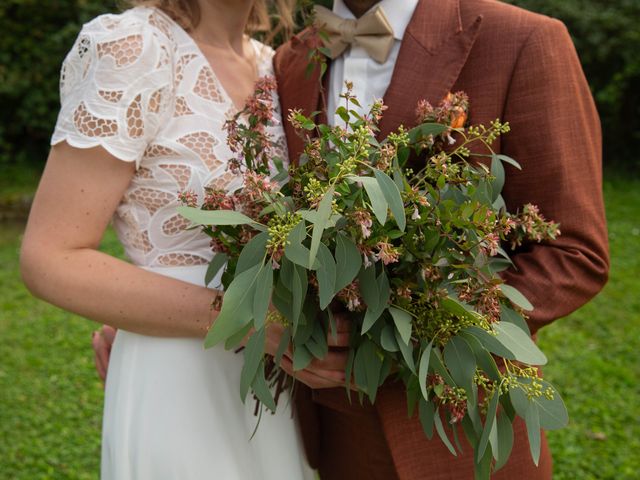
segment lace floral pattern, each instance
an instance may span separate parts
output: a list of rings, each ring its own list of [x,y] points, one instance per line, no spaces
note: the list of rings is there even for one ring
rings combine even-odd
[[[136,162],[136,172],[113,218],[113,224],[129,258],[140,266],[181,266],[206,264],[212,256],[208,238],[198,230],[184,230],[189,224],[176,214],[178,191],[192,190],[202,198],[205,187],[209,185],[230,190],[240,187],[240,179],[226,169],[231,154],[225,142],[224,123],[236,110],[208,62],[195,43],[182,28],[159,10],[151,8],[135,8],[118,15],[102,15],[85,25],[63,64],[60,83],[61,109],[51,143],[67,142],[78,148],[101,146],[120,160]],[[256,50],[260,75],[272,75],[272,49],[252,40]],[[279,155],[286,160],[286,147],[282,125],[271,128]]]

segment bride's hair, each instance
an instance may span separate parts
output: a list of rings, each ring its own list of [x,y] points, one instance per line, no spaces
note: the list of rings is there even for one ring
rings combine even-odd
[[[285,38],[291,37],[294,27],[294,16],[295,0],[255,0],[252,8],[247,26],[247,31],[252,34],[262,32],[266,33],[267,41],[272,40],[276,35],[281,35]],[[194,28],[200,22],[200,14],[196,0],[128,0],[124,2],[130,6],[151,6],[159,8],[187,30]],[[270,11],[274,13],[272,22]]]

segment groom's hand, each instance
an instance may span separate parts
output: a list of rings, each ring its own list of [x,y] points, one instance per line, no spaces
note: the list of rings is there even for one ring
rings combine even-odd
[[[346,313],[334,313],[336,331],[328,334],[328,343],[330,347],[328,354],[322,359],[314,358],[306,369],[293,371],[292,352],[289,347],[282,358],[280,365],[288,374],[311,388],[316,389],[342,387],[346,382],[345,372],[348,356],[349,339],[351,328],[351,322]],[[269,328],[267,332],[267,350],[273,352],[277,350],[284,327],[274,324],[273,329]]]

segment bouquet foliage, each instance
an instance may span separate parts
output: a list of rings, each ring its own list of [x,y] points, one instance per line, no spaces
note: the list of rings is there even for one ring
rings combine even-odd
[[[277,408],[266,373],[265,328],[269,322],[280,322],[286,331],[274,360],[277,365],[289,347],[295,371],[304,368],[315,358],[323,358],[328,353],[327,336],[334,329],[332,311],[343,308],[352,313],[353,326],[347,371],[347,396],[352,390],[374,402],[379,388],[385,381],[403,381],[410,415],[416,411],[428,438],[436,432],[454,456],[459,448],[457,423],[461,426],[474,450],[477,475],[484,478],[507,461],[513,442],[512,423],[516,415],[525,419],[532,456],[537,463],[540,449],[540,429],[558,429],[567,423],[567,412],[555,387],[538,376],[537,367],[548,361],[530,337],[525,313],[533,307],[521,293],[501,279],[500,272],[512,266],[507,250],[532,241],[551,241],[558,233],[558,225],[545,220],[533,204],[508,213],[501,192],[505,179],[504,162],[520,168],[512,158],[491,152],[491,143],[510,128],[497,120],[488,125],[465,126],[469,104],[465,93],[451,94],[436,108],[423,101],[417,107],[418,126],[409,130],[401,128],[381,141],[376,139],[377,126],[385,107],[378,101],[365,116],[357,113],[358,100],[347,90],[336,113],[345,123],[335,126],[320,124],[296,110],[288,118],[306,142],[305,153],[285,170],[283,159],[274,159],[266,126],[272,123],[272,79],[263,79],[246,109],[228,122],[229,144],[236,155],[229,167],[244,177],[243,187],[234,192],[209,190],[201,202],[185,191],[180,212],[210,235],[215,256],[206,275],[208,284],[221,269],[225,292],[218,317],[205,339],[207,347],[222,343],[234,349],[247,337],[240,393],[244,400],[250,391],[269,409]],[[471,154],[480,147],[488,153],[481,155]]]

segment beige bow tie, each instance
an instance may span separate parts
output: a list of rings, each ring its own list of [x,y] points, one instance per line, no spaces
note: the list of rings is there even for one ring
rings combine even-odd
[[[343,53],[349,45],[354,44],[363,47],[372,59],[379,63],[386,62],[394,42],[394,32],[380,5],[357,20],[342,18],[323,6],[315,6],[315,25],[328,35],[325,44],[330,53],[331,58],[335,58]]]

